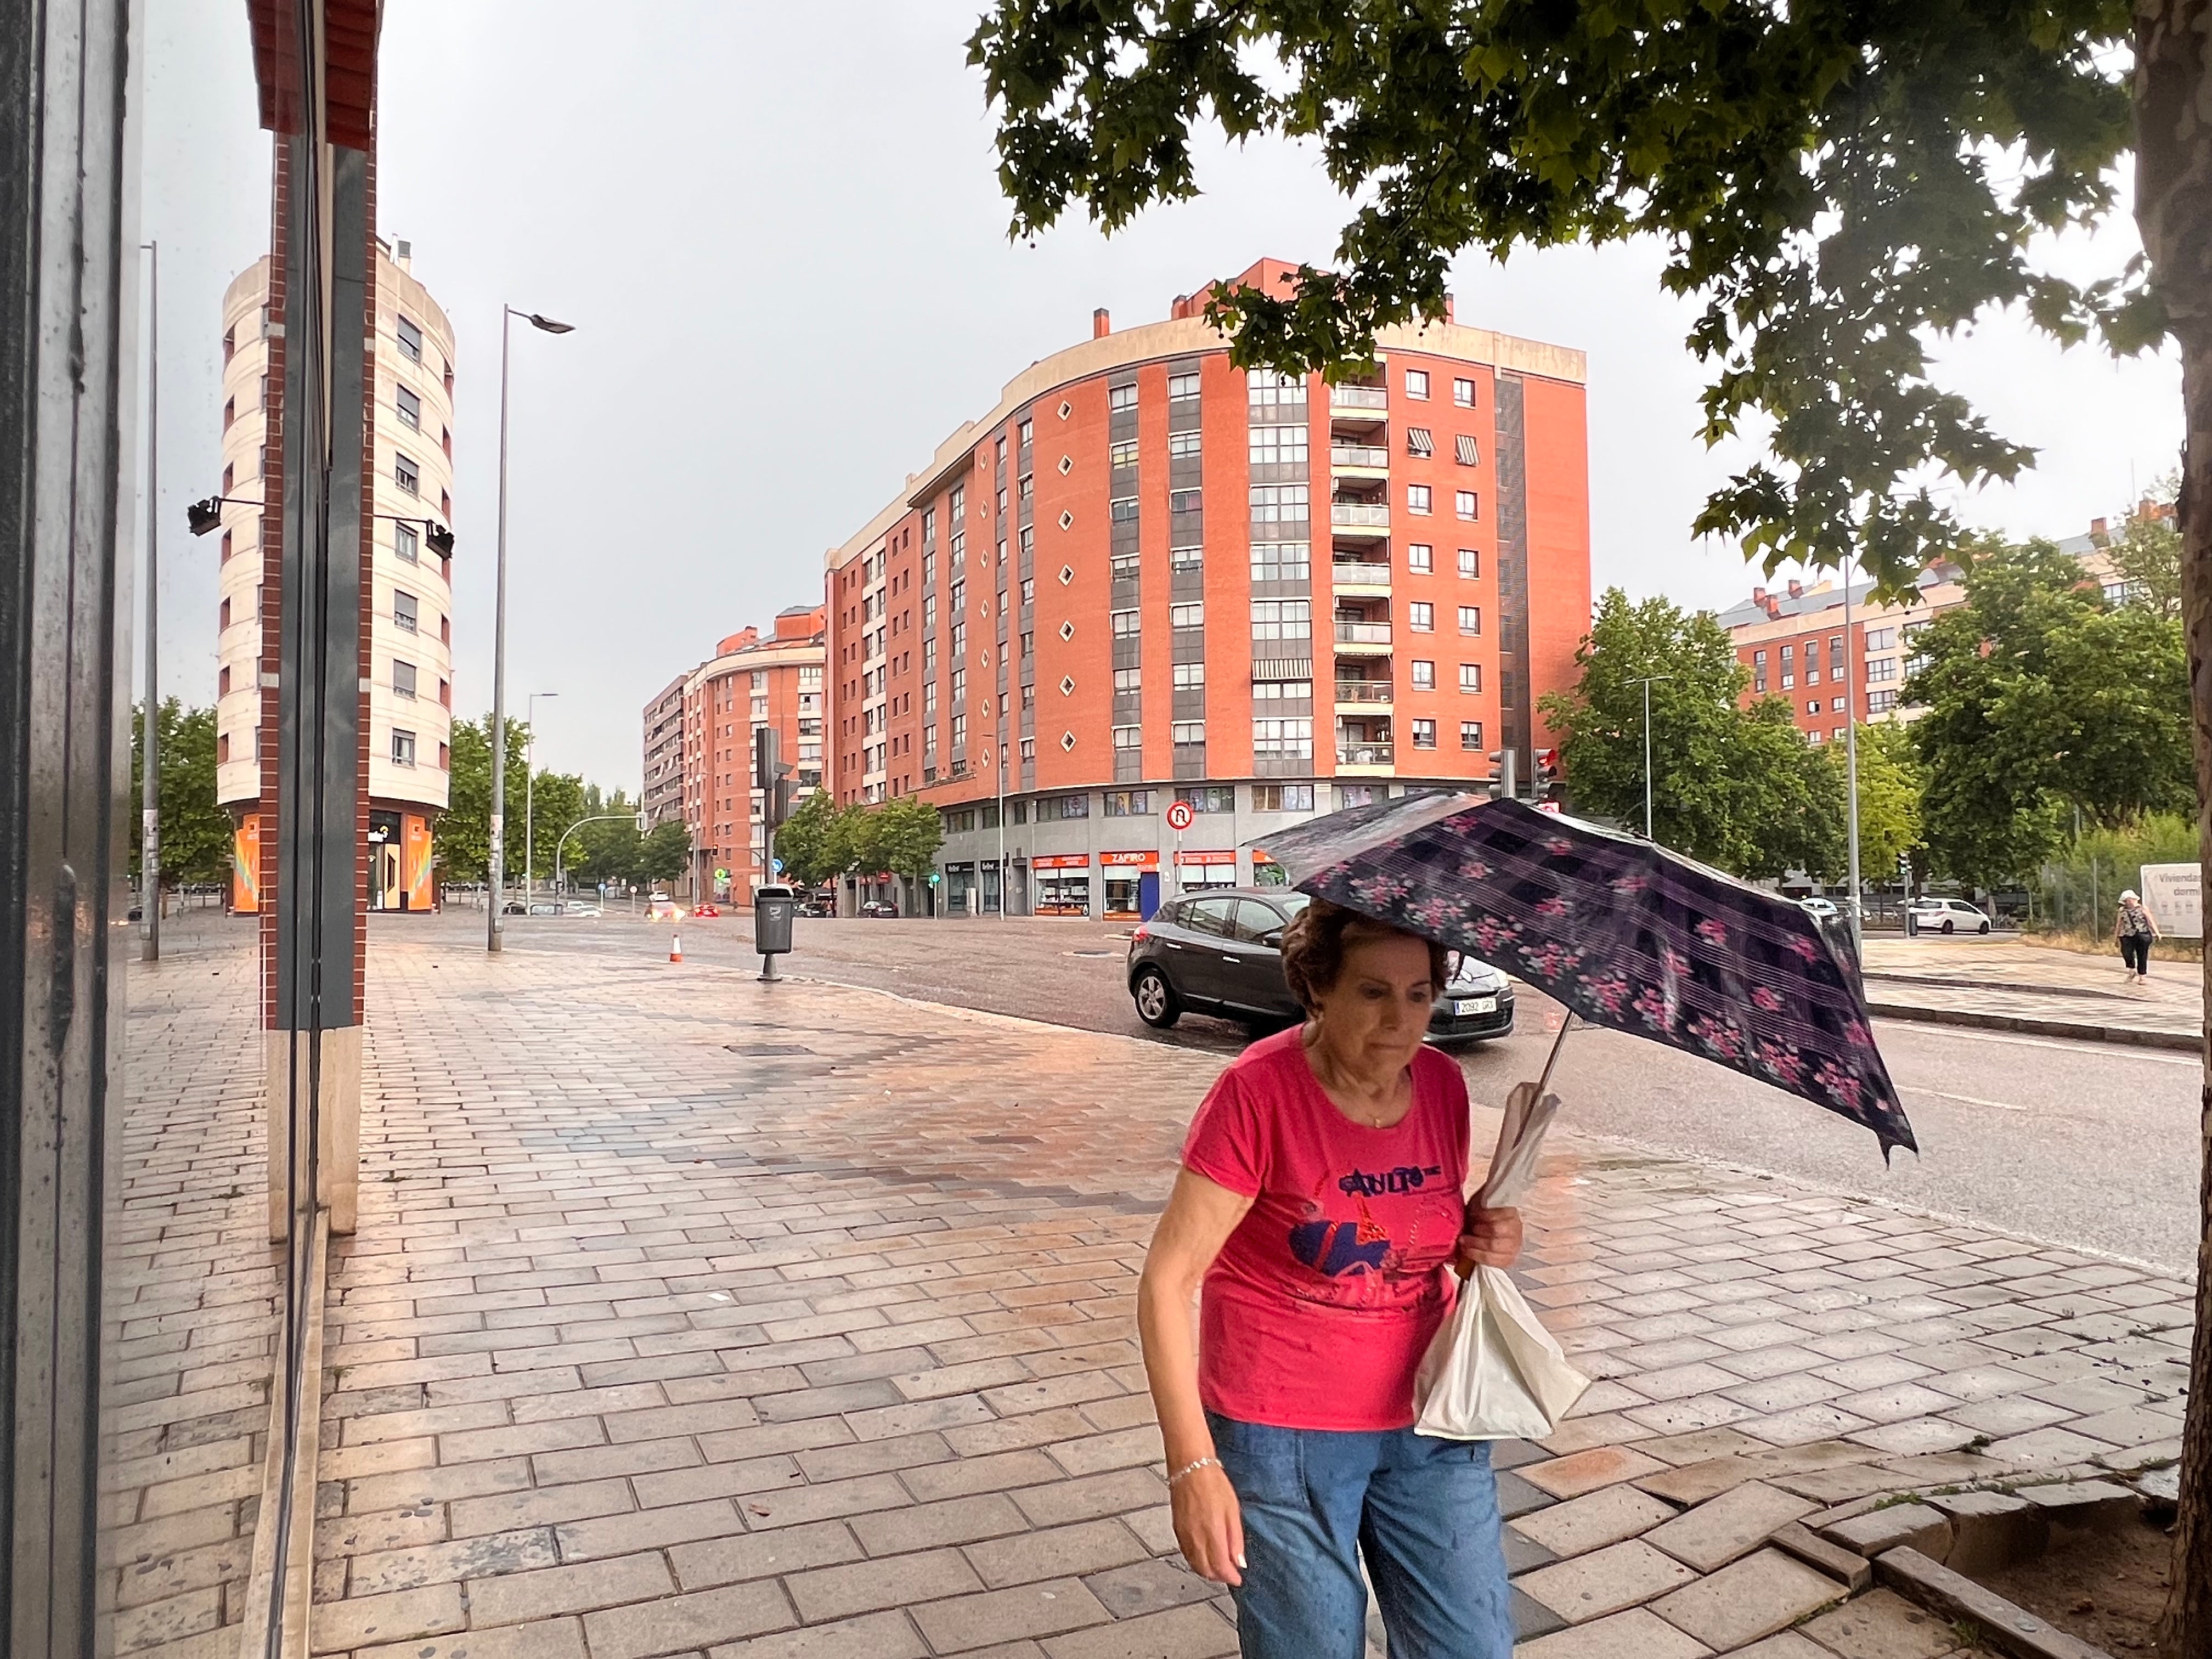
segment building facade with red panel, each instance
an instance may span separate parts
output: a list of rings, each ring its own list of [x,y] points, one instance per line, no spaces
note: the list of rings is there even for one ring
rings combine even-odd
[[[1376,374],[1338,385],[1235,369],[1199,298],[1182,298],[1168,319],[1115,332],[1099,312],[1091,338],[1024,370],[988,415],[957,430],[896,500],[828,557],[829,784],[846,803],[921,794],[944,813],[943,908],[1138,915],[1165,891],[1267,878],[1238,843],[1287,821],[1409,789],[1465,787],[1492,778],[1493,751],[1516,750],[1522,779],[1547,737],[1535,703],[1570,683],[1590,601],[1583,354],[1446,321],[1383,333]],[[1294,268],[1264,260],[1237,280],[1281,287]],[[1193,826],[1178,835],[1165,819],[1177,798],[1196,809]]]
[[[804,799],[823,783],[825,745],[824,616],[822,605],[799,606],[778,614],[769,634],[751,626],[719,641],[715,653],[657,696],[644,709],[644,811],[653,826],[680,813],[691,838],[684,891],[690,902],[743,900],[769,877],[762,794],[752,772],[757,731],[775,730],[781,763],[793,768],[793,803]]]

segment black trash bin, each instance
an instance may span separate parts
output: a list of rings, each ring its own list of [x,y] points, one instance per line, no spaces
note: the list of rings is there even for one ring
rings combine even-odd
[[[794,918],[797,908],[796,890],[788,885],[766,885],[755,890],[754,934],[756,949],[763,959],[763,979],[776,979],[775,957],[792,951]]]

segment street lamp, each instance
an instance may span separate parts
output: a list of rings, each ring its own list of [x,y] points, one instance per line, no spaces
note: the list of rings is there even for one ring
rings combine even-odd
[[[506,642],[508,390],[510,321],[518,315],[541,331],[558,335],[571,331],[574,326],[502,305],[498,513],[495,588],[495,629],[491,743],[491,795],[489,818],[489,883],[491,896],[487,938],[487,953],[498,953],[503,947],[504,707]]]
[[[536,700],[556,698],[558,692],[528,693],[526,700],[526,844],[525,912],[527,915],[534,874],[534,751],[535,731],[534,706]]]
[[[1852,637],[1851,561],[1847,559],[1843,567],[1847,778],[1847,846],[1850,933],[1854,954],[1857,954],[1862,947],[1858,787],[1856,740],[1858,712],[1855,662],[1859,654],[1859,642]]]
[[[1653,771],[1650,708],[1650,687],[1653,683],[1670,681],[1678,677],[1673,675],[1655,675],[1628,682],[1642,684],[1644,707],[1646,837],[1647,841],[1656,840],[1653,830]]]

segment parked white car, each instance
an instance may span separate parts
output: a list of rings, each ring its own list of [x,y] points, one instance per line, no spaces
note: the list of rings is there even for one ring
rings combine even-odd
[[[1963,900],[1930,896],[1914,901],[1908,912],[1919,929],[1948,934],[1964,930],[1986,935],[1991,930],[1991,921],[1988,915],[1972,903]]]

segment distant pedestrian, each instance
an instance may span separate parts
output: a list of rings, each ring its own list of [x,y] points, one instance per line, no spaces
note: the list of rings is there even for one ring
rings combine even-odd
[[[1305,1024],[1257,1042],[1220,1075],[1192,1121],[1176,1184],[1149,1249],[1139,1291],[1139,1334],[1164,1446],[1175,1534],[1193,1570],[1233,1589],[1243,1659],[1340,1659],[1363,1652],[1367,1582],[1373,1584],[1393,1655],[1510,1659],[1515,1638],[1489,1446],[1414,1434],[1413,1373],[1455,1298],[1455,1267],[1510,1266],[1522,1245],[1516,1211],[1469,1211],[1462,1199],[1470,1135],[1466,1086],[1458,1066],[1423,1044],[1435,991],[1446,978],[1443,947],[1317,899],[1293,919],[1282,947],[1286,980],[1308,1014]]]
[[[2129,890],[2121,894],[2115,934],[2131,982],[2147,982],[2150,946],[2153,940],[2160,935],[2154,921],[2136,891]]]

